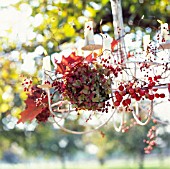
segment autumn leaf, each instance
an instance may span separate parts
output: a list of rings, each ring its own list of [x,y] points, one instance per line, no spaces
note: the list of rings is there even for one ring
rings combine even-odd
[[[127,57],[128,58],[130,58],[134,56],[134,54],[130,52],[128,52]]]
[[[28,96],[27,100],[25,101],[26,105],[26,109],[21,113],[21,117],[18,121],[17,123],[23,122],[21,123],[23,123],[27,121],[32,121],[37,115],[41,113],[42,109],[42,107],[38,106],[40,107],[36,107],[35,101],[34,100],[32,96]]]
[[[83,56],[76,56],[76,53],[74,52],[72,52],[68,57],[62,56],[62,59],[61,63],[55,63],[57,64],[57,68],[56,72],[63,74],[67,71],[67,69],[72,67],[73,66],[74,66],[79,63],[83,61],[90,62],[94,61],[94,59],[95,61],[98,55],[97,53],[93,53],[89,54],[85,59]]]
[[[68,60],[68,64],[71,64],[75,62],[79,62],[83,60],[82,56],[76,56],[76,53],[74,52],[72,52],[67,59]]]
[[[114,40],[111,42],[111,48],[113,52],[115,47],[119,42],[119,40],[112,39]]]
[[[64,74],[65,70],[66,70],[66,66],[60,63],[57,63],[57,68],[56,72],[63,74]]]
[[[90,62],[94,61],[95,59],[96,61],[97,55],[98,57],[97,53],[92,53],[88,55],[85,59],[85,61]]]
[[[57,64],[57,68],[56,72],[63,74],[64,74],[67,69],[67,67],[72,67],[70,66],[74,63],[80,62],[84,59],[83,58],[82,56],[76,56],[76,53],[74,52],[72,52],[68,57],[62,56],[62,60],[61,63],[55,63]]]

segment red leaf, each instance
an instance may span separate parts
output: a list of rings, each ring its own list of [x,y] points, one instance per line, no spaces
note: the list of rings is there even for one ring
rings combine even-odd
[[[135,55],[132,53],[128,52],[127,57],[128,58],[133,57]]]
[[[57,68],[56,72],[63,74],[64,74],[67,69],[67,67],[71,67],[71,65],[75,63],[80,62],[84,59],[83,58],[82,56],[76,56],[76,53],[74,52],[72,52],[68,57],[62,56],[62,60],[61,63],[55,63],[57,64]]]
[[[85,59],[87,62],[91,62],[95,60],[96,60],[97,56],[97,53],[93,53],[92,55],[92,53],[88,55]]]
[[[23,122],[21,123],[23,123],[27,121],[32,121],[40,112],[41,114],[42,108],[43,107],[36,107],[36,105],[33,98],[34,97],[28,96],[27,100],[25,101],[26,105],[27,108],[21,113],[21,117],[18,121],[17,123]]]
[[[111,43],[111,49],[114,51],[115,46],[119,43],[119,40],[114,40],[113,38],[113,41]]]
[[[62,58],[61,64],[66,66],[70,63],[68,61],[69,57],[67,58],[66,59],[63,55]]]
[[[57,68],[56,72],[63,74],[64,74],[65,70],[66,70],[66,66],[65,66],[61,63],[57,63]]]
[[[74,52],[72,52],[67,59],[68,60],[68,64],[73,64],[71,63],[79,62],[83,60],[83,57],[81,56],[76,56],[76,53]]]

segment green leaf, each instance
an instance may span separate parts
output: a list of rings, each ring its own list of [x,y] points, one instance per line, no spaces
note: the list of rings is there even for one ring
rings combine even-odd
[[[99,102],[100,101],[99,97],[95,96],[97,97],[93,97],[92,99],[92,102]]]

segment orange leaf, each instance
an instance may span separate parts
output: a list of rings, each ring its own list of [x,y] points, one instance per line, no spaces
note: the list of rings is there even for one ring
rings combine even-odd
[[[114,40],[113,38],[113,41],[111,43],[111,48],[113,52],[115,47],[119,42],[119,40]]]
[[[128,52],[127,57],[128,58],[133,57],[135,55],[132,53]]]
[[[71,64],[75,62],[79,62],[83,60],[83,57],[81,56],[76,56],[76,53],[74,52],[72,52],[67,59],[69,64]]]
[[[63,74],[64,74],[65,70],[66,70],[66,66],[61,63],[57,63],[57,68],[56,72]]]
[[[87,62],[92,62],[94,59],[95,61],[98,55],[96,54],[98,53],[92,53],[88,55],[85,59]]]

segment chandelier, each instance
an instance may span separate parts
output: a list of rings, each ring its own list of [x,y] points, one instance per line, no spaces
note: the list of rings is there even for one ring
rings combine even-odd
[[[66,132],[74,134],[83,134],[98,130],[111,121],[114,127],[117,132],[125,132],[130,128],[126,124],[128,117],[132,116],[131,125],[139,125],[143,126],[148,124],[151,119],[161,123],[166,123],[155,118],[154,113],[154,104],[163,99],[170,100],[170,96],[166,96],[170,91],[170,38],[168,24],[160,22],[160,29],[156,32],[154,40],[150,40],[150,35],[143,35],[143,45],[142,50],[138,50],[128,51],[125,44],[125,40],[126,34],[124,33],[122,17],[117,10],[121,9],[120,2],[111,1],[114,24],[115,40],[107,35],[101,33],[102,39],[102,45],[94,43],[93,21],[86,21],[84,30],[85,46],[73,50],[67,57],[63,55],[60,63],[56,58],[53,63],[54,70],[52,67],[52,62],[50,56],[43,57],[43,67],[42,65],[43,78],[41,84],[32,85],[32,79],[26,78],[23,83],[24,89],[28,94],[26,102],[26,108],[22,113],[18,123],[22,122],[31,121],[35,118],[39,123],[49,121],[56,124],[58,127]],[[79,127],[75,130],[65,127],[64,123],[66,120],[79,121],[75,125],[85,126],[81,132]]]

